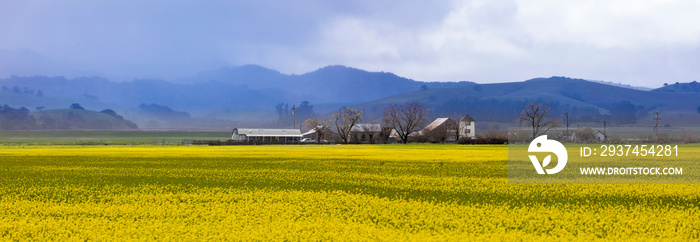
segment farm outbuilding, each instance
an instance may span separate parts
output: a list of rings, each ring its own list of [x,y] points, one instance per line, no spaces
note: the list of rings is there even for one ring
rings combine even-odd
[[[603,132],[599,130],[597,130],[594,132],[594,136],[595,136],[597,141],[600,142],[606,142],[608,139],[608,135]]]
[[[475,128],[475,120],[468,114],[459,120],[459,136],[462,138],[472,138],[472,139],[476,137]]]
[[[246,142],[269,143],[291,143],[300,142],[302,135],[300,129],[265,129],[243,128],[234,128],[232,132],[231,140],[239,142]]]
[[[374,144],[383,143],[386,141],[386,137],[383,137],[381,132],[382,128],[381,124],[363,123],[354,125],[351,129],[350,134],[351,143],[370,144]]]
[[[413,137],[415,141],[434,142],[446,142],[444,141],[452,142],[462,138],[467,138],[472,139],[476,138],[475,129],[475,121],[470,115],[466,115],[457,122],[448,117],[436,119],[421,130],[410,134],[409,136]]]
[[[454,121],[449,118],[438,118],[421,130],[417,132],[415,136],[424,141],[432,142],[436,142],[455,141],[456,139],[455,135],[457,127],[457,125]]]

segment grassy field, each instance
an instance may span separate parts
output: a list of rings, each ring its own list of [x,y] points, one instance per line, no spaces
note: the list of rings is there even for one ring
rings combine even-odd
[[[392,240],[438,240],[493,239],[498,240],[563,239],[639,239],[700,240],[700,185],[512,185],[507,182],[507,146],[433,145],[309,145],[305,146],[234,146],[220,147],[198,146],[98,146],[75,147],[55,146],[0,146],[0,237],[9,240],[75,239],[108,240],[149,239],[172,240],[233,239],[282,240],[358,240],[369,239]]]
[[[156,143],[159,145],[164,143],[170,145],[179,144],[184,140],[226,140],[231,138],[231,131],[72,131],[68,132],[64,131],[14,131],[12,132],[0,132],[0,145],[12,146],[25,145],[48,144],[52,145],[61,144],[141,144],[151,144]]]

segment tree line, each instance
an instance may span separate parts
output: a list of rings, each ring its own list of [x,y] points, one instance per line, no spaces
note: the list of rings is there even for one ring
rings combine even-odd
[[[31,113],[26,107],[17,108],[13,108],[7,105],[0,106],[0,130],[51,130],[74,129],[101,129],[128,128],[135,129],[139,127],[131,121],[126,120],[111,109],[106,109],[99,112],[113,117],[116,120],[112,121],[99,120],[92,118],[84,117],[77,111],[72,111],[56,114],[49,114],[42,112]],[[69,108],[69,110],[85,110],[80,104],[74,103]]]
[[[34,95],[38,97],[43,97],[44,95],[43,91],[41,90],[35,90],[25,87],[14,86],[10,88],[6,87],[7,86],[2,86],[1,90],[15,93],[22,94]]]
[[[277,120],[269,124],[268,126],[277,127],[286,127],[290,124],[301,124],[301,121],[316,116],[316,114],[313,110],[313,105],[308,101],[302,101],[299,106],[293,105],[291,106],[287,103],[278,103],[275,108],[278,118]],[[296,121],[299,120],[299,122]]]

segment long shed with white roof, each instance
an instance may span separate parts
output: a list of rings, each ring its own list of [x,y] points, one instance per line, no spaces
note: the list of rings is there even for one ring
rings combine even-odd
[[[241,142],[251,142],[274,143],[289,143],[300,142],[302,135],[300,129],[269,129],[247,128],[234,128],[232,132],[231,140]]]

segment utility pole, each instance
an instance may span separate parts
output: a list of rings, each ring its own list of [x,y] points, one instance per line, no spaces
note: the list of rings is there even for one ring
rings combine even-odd
[[[296,126],[295,120],[296,122],[295,115],[295,111],[296,109],[294,104],[292,109],[293,115],[293,128],[297,127]]]
[[[566,135],[567,139],[570,139],[569,134],[569,113],[567,112],[565,113],[566,121]]]
[[[605,120],[604,122],[604,142],[607,142],[607,136],[608,138],[607,133],[607,124]]]
[[[660,118],[659,117],[660,112],[655,112],[653,113],[657,116],[654,118],[655,122],[654,130],[656,137],[657,141],[658,139],[658,123]]]

